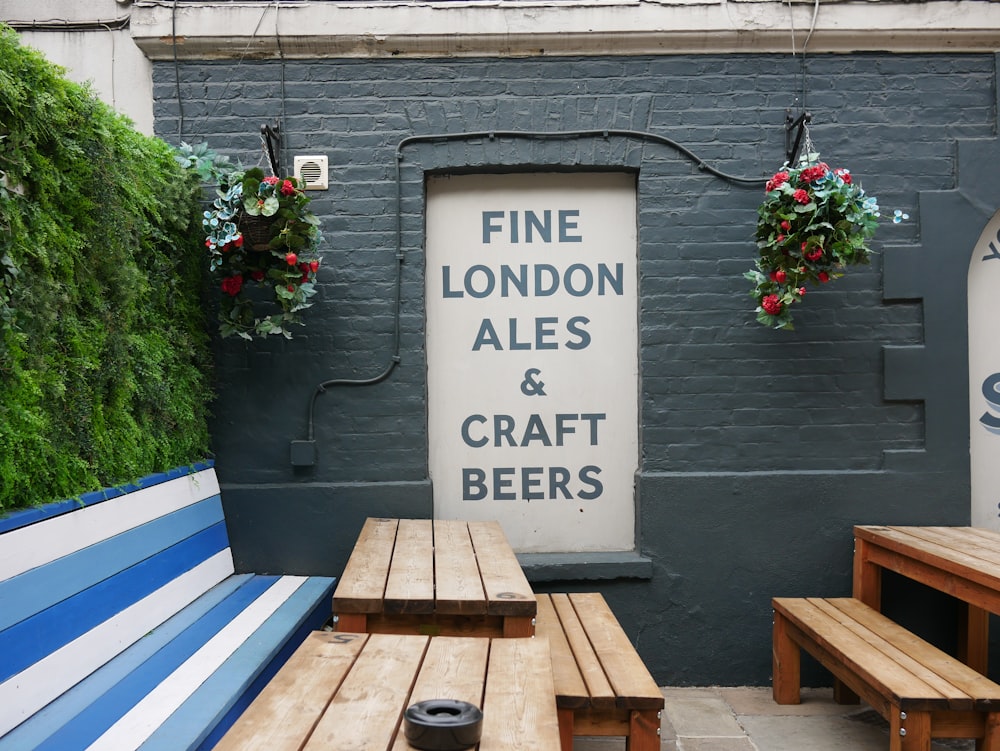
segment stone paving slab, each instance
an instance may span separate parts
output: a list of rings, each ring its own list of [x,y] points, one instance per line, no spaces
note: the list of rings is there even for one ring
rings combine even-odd
[[[736,687],[678,688],[663,688],[666,704],[661,725],[661,751],[889,751],[888,726],[876,712],[866,705],[838,705],[832,700],[832,689],[802,689],[802,702],[798,705],[778,705],[772,700],[770,687]],[[625,740],[616,738],[577,738],[574,743],[574,751],[625,751]],[[974,741],[942,740],[932,743],[932,751],[974,751]]]

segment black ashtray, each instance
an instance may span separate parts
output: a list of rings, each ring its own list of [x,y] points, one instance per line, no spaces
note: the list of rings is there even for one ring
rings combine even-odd
[[[404,714],[404,734],[411,746],[424,751],[464,751],[476,745],[481,739],[483,714],[479,708],[467,702],[448,699],[434,699],[415,703],[408,707]]]

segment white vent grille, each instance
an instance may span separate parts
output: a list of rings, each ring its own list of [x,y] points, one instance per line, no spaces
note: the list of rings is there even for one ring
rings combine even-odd
[[[300,186],[304,190],[328,190],[328,158],[324,155],[316,156],[294,156],[294,175],[298,181]]]

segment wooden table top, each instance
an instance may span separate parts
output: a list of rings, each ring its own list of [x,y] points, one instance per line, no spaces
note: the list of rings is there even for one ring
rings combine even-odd
[[[335,591],[333,601],[333,613],[437,614],[450,615],[535,616],[537,607],[534,594],[499,523],[444,520],[368,518],[365,523]]]
[[[483,729],[478,751],[552,751],[560,747],[554,687],[548,644],[546,639],[518,639],[312,632],[218,744],[220,751],[320,751],[405,751],[411,748],[403,735],[402,716],[407,706],[418,701],[446,698],[470,702],[483,710]]]
[[[955,577],[970,583],[1000,592],[1000,533],[989,530],[971,527],[929,526],[855,526],[855,538],[883,551],[872,560],[876,564],[922,581],[931,571],[938,571],[948,576],[953,583]],[[962,590],[949,592],[961,598]],[[942,584],[948,585],[943,578]]]

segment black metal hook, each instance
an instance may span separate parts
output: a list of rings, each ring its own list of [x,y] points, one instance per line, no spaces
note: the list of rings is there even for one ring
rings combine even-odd
[[[280,153],[280,124],[276,121],[273,127],[263,123],[260,128],[263,141],[266,147],[272,173],[275,177],[280,175],[277,155],[275,154]]]
[[[790,110],[786,110],[785,127],[786,164],[792,165],[801,146],[801,141],[807,125],[811,122],[812,117],[809,112],[802,112],[797,118],[793,118]],[[792,131],[797,129],[793,143]]]

